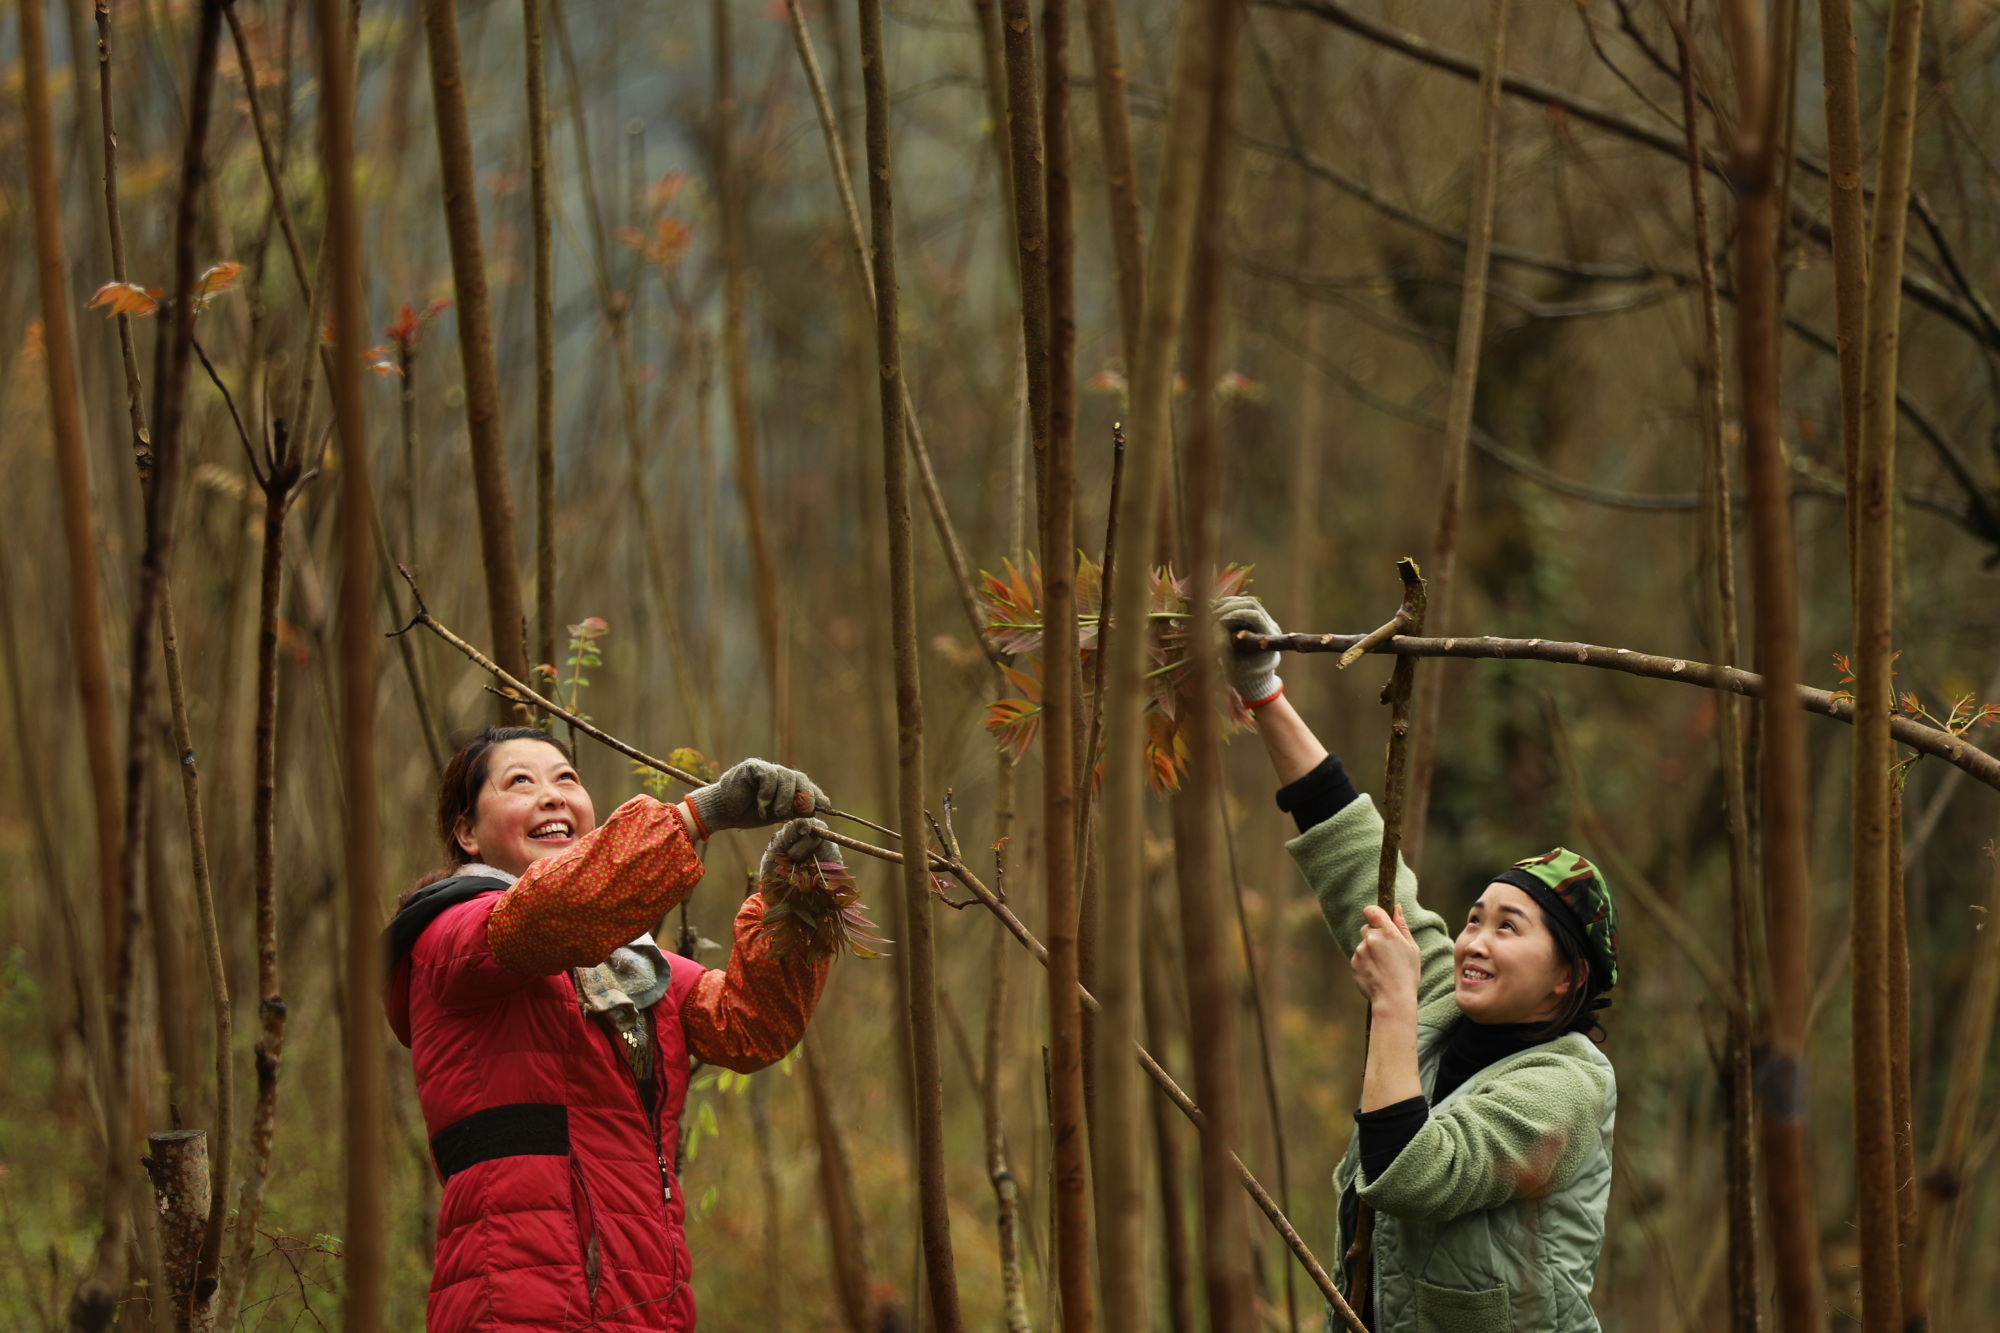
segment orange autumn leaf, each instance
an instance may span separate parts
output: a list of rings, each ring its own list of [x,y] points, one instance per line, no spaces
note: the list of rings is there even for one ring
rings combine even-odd
[[[91,308],[103,306],[111,316],[151,315],[156,312],[164,293],[157,289],[145,289],[131,282],[106,282],[93,293],[86,305]]]

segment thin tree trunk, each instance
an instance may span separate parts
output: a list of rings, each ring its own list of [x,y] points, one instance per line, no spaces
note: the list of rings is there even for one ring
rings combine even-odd
[[[337,338],[330,389],[345,465],[341,470],[342,566],[339,612],[343,842],[347,900],[344,993],[354,1013],[342,1026],[343,1051],[346,1283],[346,1333],[379,1333],[383,1326],[386,1263],[385,1058],[378,1027],[364,1018],[382,980],[380,827],[375,754],[376,629],[370,614],[375,584],[374,551],[368,532],[372,502],[358,332],[366,327],[361,283],[362,241],[354,168],[355,77],[345,7],[339,0],[315,0],[332,315]],[[522,624],[497,418],[470,412],[474,440],[488,436],[493,467],[482,468],[475,457],[497,661],[521,660]],[[489,377],[482,391],[494,388],[483,273],[470,188],[470,155],[457,158],[457,206],[448,208],[462,322],[469,404],[483,401],[473,392],[476,366]],[[442,148],[449,119],[466,149],[463,94],[457,82],[456,33],[450,0],[426,0]],[[471,221],[469,263],[459,265],[463,224]],[[504,544],[487,538],[485,524],[506,527]],[[502,513],[484,513],[491,492]],[[476,315],[465,307],[468,293],[478,301]]]
[[[777,753],[782,760],[789,756],[792,742],[785,640],[776,571],[766,521],[757,426],[751,390],[745,322],[746,259],[741,185],[733,160],[734,98],[730,0],[714,0],[713,15],[715,32],[713,153],[723,271],[723,343],[737,466],[737,487],[743,503],[759,622],[759,632],[769,683]]]
[[[122,1102],[131,1067],[130,1047],[136,984],[136,939],[142,924],[139,877],[149,753],[156,621],[171,620],[162,603],[172,553],[185,393],[192,351],[197,283],[195,245],[205,167],[205,150],[222,18],[220,3],[209,0],[202,5],[195,41],[192,83],[173,228],[174,280],[166,317],[171,325],[156,345],[153,455],[145,495],[145,538],[134,590],[124,803],[118,880],[121,923],[112,968],[113,1003],[110,1021],[114,1073],[108,1083],[107,1128],[118,1131],[107,1143],[109,1158],[103,1225],[93,1276],[79,1292],[70,1316],[74,1327],[102,1328],[115,1312],[117,1276],[124,1264],[125,1210],[130,1199],[122,1143],[129,1131]]]
[[[1030,0],[1002,0],[1000,16],[1007,97],[1006,124],[1008,135],[1016,257],[1020,279],[1021,325],[1026,360],[1030,432],[1034,460],[1038,513],[1046,510],[1051,402],[1049,239],[1045,192],[1043,128],[1035,63],[1035,39]],[[1044,663],[1045,676],[1054,674],[1051,663]],[[1045,834],[1053,840],[1057,831],[1048,829]],[[1058,1061],[1057,1082],[1062,1077]]]
[[[234,1330],[254,1248],[270,1166],[287,1011],[280,986],[275,875],[275,818],[277,793],[278,615],[282,586],[284,526],[302,472],[298,453],[281,421],[259,479],[265,499],[260,557],[253,810],[253,873],[258,972],[260,1039],[255,1050],[257,1095],[249,1126],[248,1149],[231,1264],[224,1269],[217,1327]]]
[[[1044,254],[1042,400],[1036,403],[1037,340],[1028,316],[1033,231],[1020,230],[1023,263],[1023,345],[1026,350],[1032,443],[1036,451],[1040,560],[1043,575],[1043,833],[1050,942],[1060,959],[1049,971],[1050,985],[1080,979],[1083,966],[1080,892],[1091,893],[1094,876],[1087,874],[1086,820],[1080,814],[1081,696],[1075,583],[1075,264],[1070,169],[1069,0],[1042,0],[1042,65],[1039,135],[1034,133],[1034,42],[1028,33],[1019,33],[1015,10],[1025,17],[1027,4],[1005,0],[1011,138],[1017,199],[1025,181],[1032,197],[1034,160],[1023,164],[1021,148],[1039,143],[1042,254]],[[1058,1278],[1062,1283],[1064,1330],[1087,1333],[1096,1322],[1088,1285],[1091,1030],[1072,987],[1051,994],[1051,1053],[1058,1118],[1056,1144],[1062,1252],[1060,1253]],[[1144,1264],[1115,1271],[1100,1250],[1105,1326],[1141,1328],[1143,1305],[1129,1307],[1135,1322],[1120,1319],[1121,1285],[1137,1286],[1143,1299]],[[1062,1272],[1060,1258],[1073,1257],[1081,1262]],[[1072,1122],[1079,1133],[1071,1153],[1068,1139]],[[1080,1106],[1069,1083],[1081,1084]]]
[[[282,172],[277,149],[265,124],[262,97],[257,87],[254,59],[240,19],[233,4],[224,7],[229,28],[263,169],[272,198],[272,214],[279,224],[295,279],[302,294],[310,301],[310,285],[303,251],[288,203],[282,189]]]
[[[1894,1333],[1903,1321],[1890,1023],[1891,789],[1895,751],[1888,726],[1893,707],[1895,441],[1901,283],[1915,117],[1922,10],[1921,0],[1897,0],[1891,10],[1883,102],[1862,360],[1859,451],[1850,501],[1856,513],[1853,558],[1855,715],[1851,929],[1852,1060],[1863,1328],[1869,1333]]]
[[[1809,906],[1803,738],[1796,710],[1787,705],[1799,674],[1799,628],[1789,477],[1782,457],[1774,154],[1776,146],[1770,59],[1760,8],[1753,0],[1728,0],[1725,10],[1738,93],[1736,141],[1732,146],[1737,192],[1734,278],[1737,291],[1737,349],[1749,488],[1756,660],[1766,685],[1760,709],[1760,819],[1771,997],[1769,1046],[1756,1081],[1761,1095],[1761,1140],[1782,1333],[1816,1333],[1824,1327],[1818,1225],[1806,1127]]]
[[[1101,150],[1104,156],[1111,237],[1117,272],[1121,345],[1129,376],[1141,343],[1145,290],[1145,265],[1139,180],[1132,135],[1115,0],[1083,0],[1091,48]]]
[[[1066,84],[1043,116],[1036,76],[1034,28],[1029,0],[1003,0],[1000,10],[1022,333],[1039,524],[1045,631],[1043,661],[1043,812],[1045,896],[1049,948],[1050,1066],[1055,1186],[1055,1272],[1065,1330],[1088,1333],[1093,1321],[1090,1279],[1089,1137],[1084,1094],[1083,1020],[1078,991],[1076,804],[1074,736],[1076,647],[1072,526],[1074,499],[1073,408],[1062,409],[1067,429],[1060,442],[1052,435],[1058,375],[1074,399],[1073,323],[1068,358],[1058,349],[1052,324],[1051,257],[1057,242],[1051,226],[1048,196],[1057,175],[1055,151],[1063,155],[1062,188],[1067,203]],[[1045,44],[1058,26],[1066,36],[1065,0],[1045,0]],[[1045,52],[1051,74],[1064,55],[1054,49]],[[1109,1301],[1113,1267],[1101,1256]],[[1060,150],[1045,140],[1052,131],[1065,140]]]
[[[536,391],[535,442],[536,493],[537,655],[541,663],[554,664],[557,650],[555,519],[555,419],[553,269],[548,119],[541,0],[522,0],[529,150]],[[580,103],[575,112],[582,119]]]
[[[762,1286],[766,1328],[784,1328],[784,1270],[783,1224],[780,1190],[776,1172],[768,1103],[770,1085],[768,1079],[754,1081],[749,1089],[748,1108],[752,1125],[758,1175],[763,1196],[763,1247],[762,1266],[765,1276]]]
[[[983,82],[990,121],[990,137],[1005,196],[1012,211],[1017,200],[1008,108],[1008,72],[1005,58],[1001,12],[995,0],[972,0],[974,19],[980,34]],[[1006,250],[1018,297],[1022,280],[1021,253],[1017,244]]]
[[[869,1281],[861,1217],[851,1162],[831,1103],[817,1030],[808,1028],[802,1045],[819,1160],[819,1176],[834,1270],[835,1284],[843,1316],[851,1333],[870,1333]]]
[[[1898,781],[1891,790],[1889,866],[1888,1012],[1898,1247],[1900,1323],[1904,1333],[1922,1333],[1928,1326],[1928,1302],[1922,1288],[1918,1234],[1919,1187],[1915,1157],[1916,1125],[1913,1110],[1910,987],[1911,966],[1903,860],[1904,828],[1904,786]]]
[[[639,412],[637,377],[631,352],[628,293],[613,292],[606,236],[594,178],[582,92],[561,0],[548,0],[569,89],[578,174],[588,220],[595,267],[592,283],[614,348],[627,453],[628,485],[638,517],[647,563],[653,610],[665,633],[676,687],[696,749],[709,751],[708,708],[704,707],[678,611],[675,607],[665,544],[657,526],[644,481],[644,444]],[[707,430],[697,429],[697,439],[708,441]]]
[[[1161,1206],[1161,1246],[1166,1290],[1167,1324],[1170,1333],[1194,1333],[1197,1328],[1194,1262],[1187,1227],[1186,1173],[1179,1122],[1169,1101],[1163,1096],[1147,1098],[1152,1114],[1156,1174]],[[1146,884],[1147,899],[1142,905],[1142,996],[1145,1028],[1153,1048],[1165,1054],[1170,1047],[1170,1033],[1180,1026],[1165,973],[1170,942],[1162,922],[1155,884]]]
[[[1191,392],[1187,436],[1182,456],[1186,565],[1195,617],[1188,634],[1187,708],[1180,718],[1189,749],[1188,767],[1174,801],[1175,855],[1181,912],[1181,935],[1192,1019],[1191,1045],[1197,1093],[1208,1117],[1201,1136],[1203,1270],[1211,1330],[1224,1333],[1255,1328],[1247,1216],[1239,1198],[1240,1168],[1233,1151],[1243,1129],[1238,1092],[1237,979],[1233,974],[1215,845],[1220,755],[1216,729],[1221,690],[1212,634],[1204,611],[1216,564],[1221,443],[1216,391],[1226,315],[1224,283],[1227,217],[1233,171],[1232,139],[1237,46],[1244,10],[1224,0],[1212,8],[1206,113],[1188,285],[1185,372]],[[1155,257],[1168,250],[1168,231],[1162,223]],[[1123,625],[1140,626],[1139,616],[1120,616]],[[1161,385],[1149,378],[1149,392],[1158,395]]]
[[[1216,38],[1236,29],[1219,0],[1194,0],[1181,11],[1139,341],[1130,366],[1132,416],[1119,518],[1122,546],[1136,556],[1119,562],[1105,604],[1113,631],[1106,654],[1101,844],[1106,873],[1099,933],[1095,1074],[1100,1153],[1097,1165],[1101,1268],[1107,1280],[1108,1326],[1118,1329],[1144,1328],[1145,1203],[1138,1134],[1140,1083],[1127,1054],[1139,1035],[1142,996],[1139,915],[1144,873],[1143,712],[1145,695],[1149,554],[1155,547],[1172,443],[1173,382],[1189,288],[1218,72],[1228,61]],[[1210,1143],[1225,1155],[1237,1129],[1233,1083],[1212,1084],[1222,1062],[1234,1062],[1232,1045],[1203,1051],[1197,1093],[1210,1108],[1211,1132],[1203,1136],[1204,1196],[1210,1205],[1210,1253],[1239,1264],[1248,1248],[1240,1202],[1215,1203]],[[1195,865],[1183,897],[1211,893],[1210,877],[1176,818],[1176,859],[1184,875]],[[1247,1285],[1210,1302],[1217,1330],[1232,1329],[1247,1312]],[[1220,1022],[1225,1043],[1234,1040],[1227,1001],[1206,1018]],[[1189,958],[1202,983],[1215,982],[1212,957]],[[1200,815],[1206,819],[1212,798],[1204,792]],[[1198,649],[1189,655],[1198,664],[1208,655]],[[1216,1274],[1231,1288],[1227,1268]]]
[[[113,281],[127,281],[126,257],[117,189],[117,147],[110,61],[111,39],[111,19],[109,3],[95,6],[98,40],[99,97],[103,164],[103,182]],[[150,446],[146,430],[141,383],[130,315],[120,312],[116,317],[125,381],[128,415],[132,430],[131,445],[135,458],[149,458]],[[108,703],[105,741],[109,744]],[[95,750],[91,751],[95,781]],[[66,313],[63,328],[68,328]],[[89,723],[86,717],[87,739]]]
[[[209,1155],[210,1172],[209,1210],[192,1292],[193,1307],[205,1308],[218,1283],[233,1161],[234,1115],[233,1044],[232,1009],[213,892],[195,751],[190,730],[171,591],[163,578],[159,604],[161,645],[169,696],[172,737],[176,753],[191,860],[192,884],[214,1026],[216,1090],[215,1144]]]
[[[1850,576],[1854,575],[1859,501],[1858,471],[1861,425],[1862,354],[1867,284],[1866,213],[1862,183],[1863,157],[1852,0],[1819,0],[1836,327]]]
[[[980,1085],[987,1172],[996,1196],[996,1228],[1002,1291],[1002,1321],[1007,1333],[1028,1333],[1030,1327],[1020,1252],[1020,1207],[1018,1183],[1011,1168],[1009,1149],[1002,1118],[1000,1093],[1002,1046],[1009,1027],[1008,948],[1005,928],[997,920],[992,923],[988,965],[988,1001],[984,1033]],[[996,883],[1004,885],[1008,843],[1015,822],[1016,776],[1012,759],[996,747]]]
[[[184,925],[186,915],[168,868],[163,827],[158,803],[154,803],[146,817],[143,875],[146,913],[150,920],[159,1035],[164,1063],[166,1099],[175,1116],[198,1116],[200,1089],[195,1024],[190,1020],[199,1014],[198,1000],[190,993],[191,969]]]
[[[1407,835],[1407,813],[1414,684],[1414,659],[1400,658],[1382,695],[1391,710],[1382,793],[1383,837],[1378,859],[1377,906],[1392,913],[1396,907],[1394,889],[1400,849]],[[1353,1239],[1342,1261],[1349,1265],[1349,1302],[1358,1313],[1372,1311],[1374,1211],[1366,1200],[1359,1202]],[[1403,584],[1403,598],[1398,617],[1414,633],[1421,633],[1427,614],[1427,589],[1414,561],[1406,558],[1398,562],[1398,572]],[[1363,1064],[1372,1034],[1372,1013],[1364,1033]]]
[[[121,918],[118,883],[121,820],[109,674],[100,605],[100,585],[82,415],[77,393],[77,369],[62,239],[63,222],[55,159],[42,0],[20,0],[20,41],[23,72],[22,101],[24,114],[54,452],[61,495],[68,573],[71,641],[76,682],[81,705],[95,819],[101,945],[107,958],[117,956]],[[122,237],[114,230],[114,264],[122,262]],[[129,1179],[129,1168],[120,1163],[111,1168],[122,1179]],[[107,1086],[107,1101],[123,1095]],[[123,333],[130,360],[128,325]]]
[[[1263,981],[1247,917],[1244,887],[1227,800],[1217,784],[1217,812],[1224,836],[1236,919],[1256,1029],[1263,1089],[1272,1137],[1280,1205],[1288,1215],[1291,1209],[1287,1147]],[[1287,1330],[1297,1330],[1298,1320],[1295,1266],[1283,1264]]]
[[[473,157],[456,18],[456,0],[423,0],[422,13],[427,40],[447,232],[451,255],[468,429],[494,660],[521,680],[529,679],[526,657],[526,622],[519,575],[513,503],[508,478],[490,305],[479,218]],[[503,701],[497,704],[502,722],[513,720],[519,711]],[[343,430],[342,444],[353,447]],[[336,321],[336,336],[346,339]]]
[[[204,1237],[204,1223],[212,1205],[210,1161],[205,1130],[174,1130],[148,1135],[148,1154],[143,1160],[152,1184],[158,1225],[162,1272],[168,1290],[174,1294],[171,1324],[180,1333],[199,1327],[192,1304],[181,1294],[194,1289]]]
[[[1949,1234],[1948,1223],[1966,1203],[1968,1154],[1996,1017],[2000,1007],[2000,857],[1990,863],[1986,908],[1972,937],[1970,971],[1959,1010],[1963,1017],[1956,1036],[1936,1139],[1920,1183],[1921,1195],[1917,1226],[1910,1244],[1915,1251],[1916,1284],[1922,1295],[1921,1314],[1926,1323],[1933,1298],[1942,1306],[1945,1293],[1938,1277],[1950,1267],[1939,1263],[1938,1239]]]
[[[866,121],[865,141],[873,242],[876,321],[898,731],[898,819],[914,838],[923,827],[923,730],[909,488],[899,337],[888,89],[879,0],[860,0],[859,11]],[[941,1074],[936,1030],[934,933],[929,876],[922,857],[905,857],[902,876],[908,918],[909,1007],[923,1254],[935,1324],[940,1333],[959,1333],[961,1323],[944,1178]]]
[[[1737,1000],[1729,1020],[1728,1047],[1729,1127],[1726,1158],[1728,1287],[1731,1333],[1756,1333],[1762,1322],[1755,1187],[1755,1120],[1751,902],[1754,862],[1748,829],[1740,703],[1730,691],[1715,691],[1717,741],[1723,784],[1724,816],[1729,844],[1729,899],[1731,942],[1731,978]],[[1723,433],[1724,399],[1722,326],[1713,257],[1705,174],[1701,167],[1699,118],[1692,61],[1684,39],[1677,34],[1682,115],[1689,142],[1689,177],[1695,253],[1702,305],[1703,352],[1698,382],[1703,430],[1702,495],[1704,510],[1704,550],[1712,575],[1704,600],[1711,649],[1725,665],[1735,665],[1740,655],[1728,458]]]
[[[852,189],[844,131],[828,93],[809,30],[797,0],[786,0],[787,15],[818,113],[833,175],[844,213],[861,288],[871,314],[874,300],[873,266]],[[918,480],[974,639],[997,669],[1002,657],[985,635],[985,615],[971,579],[968,564],[939,487],[906,379],[903,392],[907,442],[918,471]],[[996,669],[995,682],[1005,680]],[[1004,117],[996,115],[996,127]]]
[[[1434,634],[1447,635],[1452,632],[1454,577],[1464,492],[1468,479],[1469,447],[1483,338],[1488,272],[1501,157],[1502,83],[1505,73],[1509,0],[1488,0],[1486,47],[1480,82],[1480,101],[1472,201],[1459,313],[1454,369],[1447,409],[1443,479],[1429,577],[1429,622]],[[1445,674],[1443,666],[1427,672],[1417,688],[1404,858],[1414,872],[1421,868]]]

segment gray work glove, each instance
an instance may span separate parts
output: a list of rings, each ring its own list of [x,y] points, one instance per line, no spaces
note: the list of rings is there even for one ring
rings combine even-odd
[[[753,757],[734,765],[711,784],[696,789],[686,799],[706,835],[725,829],[745,829],[769,826],[832,807],[830,801],[805,773]]]
[[[1254,708],[1276,699],[1283,691],[1283,681],[1276,675],[1280,654],[1275,650],[1260,652],[1240,644],[1233,636],[1240,630],[1266,636],[1275,636],[1283,632],[1258,598],[1246,595],[1233,595],[1215,599],[1212,603],[1212,614],[1223,638],[1222,657],[1226,678],[1247,707]]]
[[[759,879],[767,879],[773,872],[774,857],[785,856],[795,868],[808,860],[817,860],[823,866],[839,866],[843,864],[839,845],[823,837],[828,830],[823,822],[810,818],[795,818],[779,826],[768,844],[760,864]]]

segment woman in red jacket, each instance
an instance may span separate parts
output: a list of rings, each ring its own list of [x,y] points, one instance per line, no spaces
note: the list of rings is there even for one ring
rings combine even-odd
[[[588,1329],[611,1333],[685,1333],[696,1326],[676,1155],[691,1058],[747,1074],[777,1061],[800,1040],[822,989],[829,961],[802,949],[777,957],[762,933],[763,894],[751,893],[738,912],[726,971],[660,951],[647,931],[690,893],[704,871],[694,845],[719,829],[779,826],[766,855],[838,863],[838,850],[807,815],[829,803],[804,773],[748,759],[672,807],[642,794],[615,809],[600,828],[567,749],[544,731],[490,727],[457,753],[441,781],[437,824],[452,870],[407,896],[386,933],[390,959],[388,1019],[412,1053],[418,1090],[443,1191],[426,1325],[432,1333]]]

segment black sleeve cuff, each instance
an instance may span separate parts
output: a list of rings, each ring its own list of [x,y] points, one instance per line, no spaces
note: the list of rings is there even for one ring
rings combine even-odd
[[[1359,792],[1336,755],[1329,754],[1318,766],[1302,777],[1280,788],[1275,795],[1279,809],[1292,815],[1301,834],[1331,818],[1359,797]]]
[[[1362,1169],[1367,1180],[1374,1181],[1384,1173],[1428,1121],[1428,1104],[1421,1095],[1371,1111],[1355,1112],[1360,1142],[1359,1151]]]

